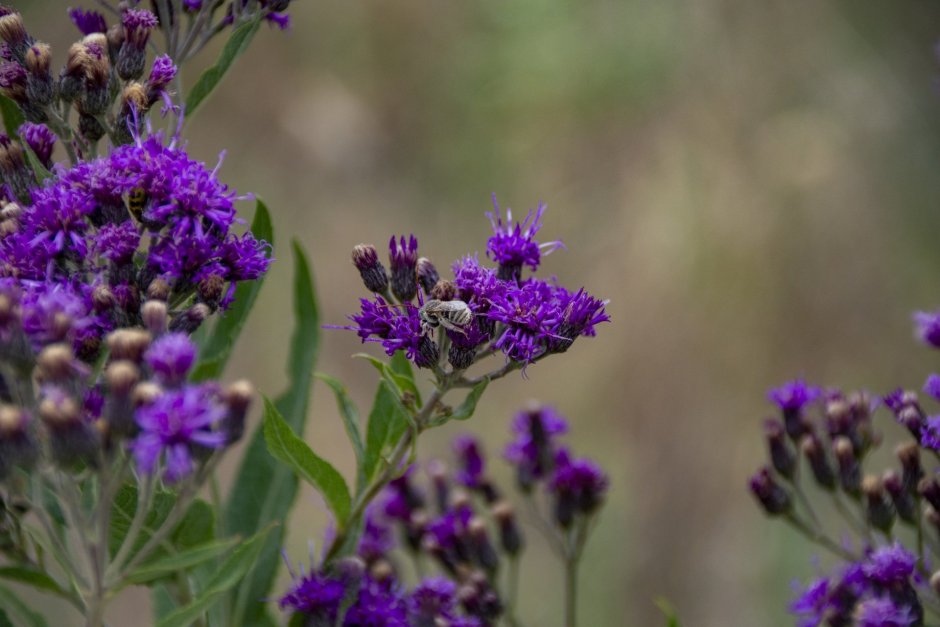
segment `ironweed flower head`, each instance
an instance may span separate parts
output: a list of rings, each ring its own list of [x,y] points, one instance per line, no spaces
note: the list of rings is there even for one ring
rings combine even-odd
[[[391,272],[391,287],[393,295],[402,302],[411,301],[417,294],[417,278],[418,242],[413,234],[407,240],[403,234],[398,242],[393,235],[389,243],[389,257]]]
[[[77,8],[69,8],[68,13],[71,20],[76,27],[83,35],[87,35],[95,33],[106,33],[108,29],[106,21],[103,15],[99,12]]]
[[[556,241],[539,244],[534,238],[542,226],[542,219],[546,206],[540,202],[536,210],[530,211],[522,222],[513,223],[511,210],[507,208],[504,221],[494,193],[493,198],[494,212],[487,214],[495,234],[487,241],[487,255],[499,265],[498,275],[499,279],[519,282],[522,268],[525,264],[533,271],[537,270],[543,253],[547,254],[562,246],[561,241]]]

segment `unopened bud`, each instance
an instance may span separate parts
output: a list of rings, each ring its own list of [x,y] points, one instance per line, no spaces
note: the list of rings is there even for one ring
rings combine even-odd
[[[435,459],[428,463],[427,471],[433,485],[435,494],[438,511],[442,513],[446,511],[449,498],[449,485],[447,469],[446,465],[440,460]]]
[[[422,257],[417,260],[416,269],[417,277],[420,284],[426,295],[430,295],[433,289],[440,279],[440,277],[432,262],[428,258]]]
[[[492,512],[500,531],[500,543],[503,550],[508,554],[514,556],[518,554],[523,547],[523,541],[521,533],[517,523],[514,511],[512,505],[507,501],[502,501],[494,505]]]
[[[855,456],[851,441],[846,436],[838,436],[833,443],[833,448],[839,469],[839,478],[841,487],[846,493],[856,497],[860,494],[861,488],[861,470],[860,465]]]
[[[132,396],[133,406],[138,407],[148,405],[155,401],[163,392],[162,388],[154,382],[142,382],[135,387]]]
[[[917,492],[935,509],[940,511],[940,484],[932,477],[925,477],[918,483]]]
[[[749,484],[750,490],[767,514],[774,516],[788,512],[791,508],[792,502],[790,496],[779,484],[773,476],[769,468],[764,467],[751,477]]]
[[[930,578],[929,583],[931,588],[935,594],[940,595],[940,570],[932,574]]]
[[[901,478],[895,470],[887,470],[882,477],[882,482],[886,491],[890,496],[896,512],[898,516],[905,522],[911,524],[915,524],[917,520],[917,504],[912,495],[905,487]]]
[[[894,513],[892,506],[886,497],[885,489],[880,478],[874,475],[866,475],[862,482],[862,490],[866,498],[866,518],[873,527],[887,533],[893,525]]]
[[[141,329],[120,329],[110,333],[106,338],[106,343],[110,352],[110,359],[115,360],[128,360],[134,363],[140,363],[144,353],[151,344],[151,334]]]
[[[251,383],[246,380],[239,380],[230,385],[223,394],[223,399],[228,410],[222,424],[222,430],[226,433],[228,444],[238,441],[243,436],[247,413],[254,396],[254,388]]]
[[[174,317],[170,324],[170,331],[175,332],[181,332],[189,334],[193,333],[211,313],[209,307],[203,303],[196,303],[190,308]]]
[[[155,278],[149,284],[146,290],[147,298],[166,302],[168,299],[170,291],[170,286],[163,278]]]
[[[51,456],[58,465],[67,468],[72,468],[81,464],[94,464],[101,442],[99,434],[92,425],[83,420],[78,403],[75,399],[60,389],[56,388],[48,392],[39,403],[38,414],[47,427]]]
[[[833,490],[836,485],[836,480],[834,472],[827,458],[825,451],[816,435],[812,433],[805,434],[800,442],[800,448],[807,459],[816,481],[820,486],[828,490]]]
[[[783,477],[792,478],[796,472],[797,464],[797,457],[788,443],[786,437],[784,427],[778,420],[770,419],[764,422],[765,435],[768,446],[769,454],[773,466]]]
[[[441,301],[450,301],[456,299],[458,290],[455,282],[448,280],[439,280],[432,288],[430,292],[430,298]]]
[[[364,284],[367,290],[376,293],[383,293],[388,289],[389,281],[388,276],[385,269],[378,258],[377,252],[374,246],[370,244],[359,244],[353,248],[352,255],[352,259],[354,264],[359,271]]]
[[[145,326],[153,336],[157,337],[165,333],[167,330],[168,319],[167,306],[165,302],[157,300],[148,300],[141,306],[141,316]]]
[[[0,16],[0,37],[8,46],[15,59],[20,62],[24,60],[27,47],[28,47],[28,37],[22,17],[19,13],[14,11]]]
[[[429,520],[428,515],[422,510],[415,510],[410,516],[405,526],[405,539],[407,547],[416,552],[421,546]]]
[[[74,364],[74,356],[70,346],[63,343],[48,345],[41,351],[37,359],[37,364],[39,368],[39,376],[43,382],[61,383],[70,380],[75,373]]]
[[[495,572],[498,566],[498,557],[495,550],[490,542],[485,521],[481,518],[477,516],[471,518],[467,525],[467,530],[470,538],[474,560],[478,565],[490,573]]]
[[[33,106],[44,107],[52,102],[54,95],[54,88],[52,76],[50,72],[51,56],[50,45],[43,43],[36,43],[29,47],[25,56],[25,65],[29,73],[27,80],[27,96]]]
[[[918,443],[910,442],[898,446],[895,450],[896,455],[901,463],[902,471],[902,479],[906,490],[912,494],[916,493],[918,484],[924,476],[924,472],[921,464]]]
[[[19,467],[27,469],[33,465],[39,456],[39,447],[29,428],[29,414],[21,408],[10,405],[0,405],[0,480],[8,476],[14,467]]]

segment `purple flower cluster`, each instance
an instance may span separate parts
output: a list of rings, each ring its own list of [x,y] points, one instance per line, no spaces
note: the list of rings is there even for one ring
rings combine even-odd
[[[559,247],[559,242],[540,243],[534,238],[541,227],[545,206],[541,205],[521,222],[513,223],[508,210],[505,221],[500,215],[489,215],[495,232],[487,244],[487,255],[499,265],[496,269],[482,266],[476,256],[464,256],[453,265],[454,280],[441,280],[431,261],[418,257],[418,242],[414,236],[390,239],[390,277],[380,262],[373,246],[361,244],[354,249],[353,260],[367,288],[377,294],[373,300],[361,299],[361,311],[350,316],[354,326],[338,327],[356,331],[362,340],[381,343],[389,355],[401,349],[419,367],[432,367],[440,357],[440,349],[428,330],[438,324],[427,324],[427,317],[437,315],[424,306],[429,299],[436,302],[459,301],[468,308],[472,318],[462,325],[446,324],[449,347],[446,358],[456,371],[470,366],[479,354],[503,353],[508,361],[524,367],[550,354],[564,352],[579,336],[595,336],[597,324],[610,320],[605,310],[606,301],[595,298],[583,289],[572,291],[554,281],[523,276],[523,267],[537,270],[542,255]]]
[[[792,604],[791,611],[797,615],[799,627],[818,627],[828,625],[858,625],[864,627],[906,627],[923,624],[923,609],[914,587],[920,583],[915,573],[916,557],[899,544],[869,551],[861,561],[844,565],[835,576],[818,578],[809,584]]]
[[[207,314],[229,304],[236,282],[259,278],[270,266],[270,246],[249,234],[236,235],[235,193],[218,181],[215,171],[192,159],[173,142],[167,144],[157,135],[114,149],[110,155],[69,168],[57,168],[53,182],[32,191],[32,203],[22,206],[10,202],[3,208],[0,235],[0,276],[14,281],[21,295],[24,329],[37,348],[59,339],[63,332],[74,337],[75,349],[82,357],[94,358],[102,336],[112,329],[143,324],[140,305],[147,297],[177,304],[194,296],[189,308],[172,311],[171,328],[191,332]],[[30,129],[30,135],[43,136],[42,130]]]

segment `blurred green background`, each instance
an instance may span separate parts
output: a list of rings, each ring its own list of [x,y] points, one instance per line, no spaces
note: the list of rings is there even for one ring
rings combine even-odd
[[[574,424],[570,444],[604,463],[613,481],[608,505],[588,549],[582,574],[582,625],[661,625],[654,598],[667,596],[688,626],[786,626],[791,580],[813,575],[812,550],[781,524],[767,522],[746,491],[746,478],[764,458],[760,421],[770,410],[763,397],[767,387],[801,374],[817,383],[886,391],[898,384],[918,387],[937,359],[911,339],[910,311],[939,305],[940,104],[933,46],[940,32],[940,5],[933,3],[539,0],[457,2],[300,0],[293,3],[291,32],[264,31],[188,129],[192,152],[211,163],[226,148],[223,180],[264,198],[275,213],[279,258],[229,370],[229,378],[247,376],[269,395],[282,387],[290,317],[288,238],[299,237],[312,256],[324,323],[341,324],[363,291],[348,254],[359,241],[383,245],[392,233],[414,233],[440,269],[467,252],[485,251],[490,192],[520,213],[542,200],[549,205],[543,239],[563,239],[569,249],[547,257],[543,271],[610,299],[611,323],[561,356],[490,388],[472,421],[429,434],[420,445],[421,457],[448,456],[450,439],[466,427],[485,439],[500,477],[509,477],[499,457],[512,413],[531,398],[556,405]],[[561,625],[560,577],[546,548],[535,541],[525,564],[522,607],[530,625]],[[349,357],[362,348],[353,334],[325,330],[318,369],[343,379],[362,408],[370,402],[376,376],[369,364]],[[332,396],[317,383],[306,439],[346,472],[353,468]],[[16,1],[33,33],[54,43],[57,65],[73,37],[60,0]],[[304,489],[290,526],[288,551],[300,561],[328,523],[325,507],[312,490]],[[112,608],[118,624],[139,624],[145,595],[130,595]],[[211,63],[218,45],[198,60]]]

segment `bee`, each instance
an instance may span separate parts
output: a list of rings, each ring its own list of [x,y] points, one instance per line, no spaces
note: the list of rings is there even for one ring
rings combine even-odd
[[[419,315],[426,330],[431,330],[442,326],[446,329],[466,335],[466,328],[473,319],[474,314],[466,303],[460,300],[442,301],[433,299],[426,301],[419,311]]]
[[[145,189],[137,187],[131,190],[127,195],[127,202],[128,208],[133,217],[139,222],[141,221],[144,210],[149,199]]]

